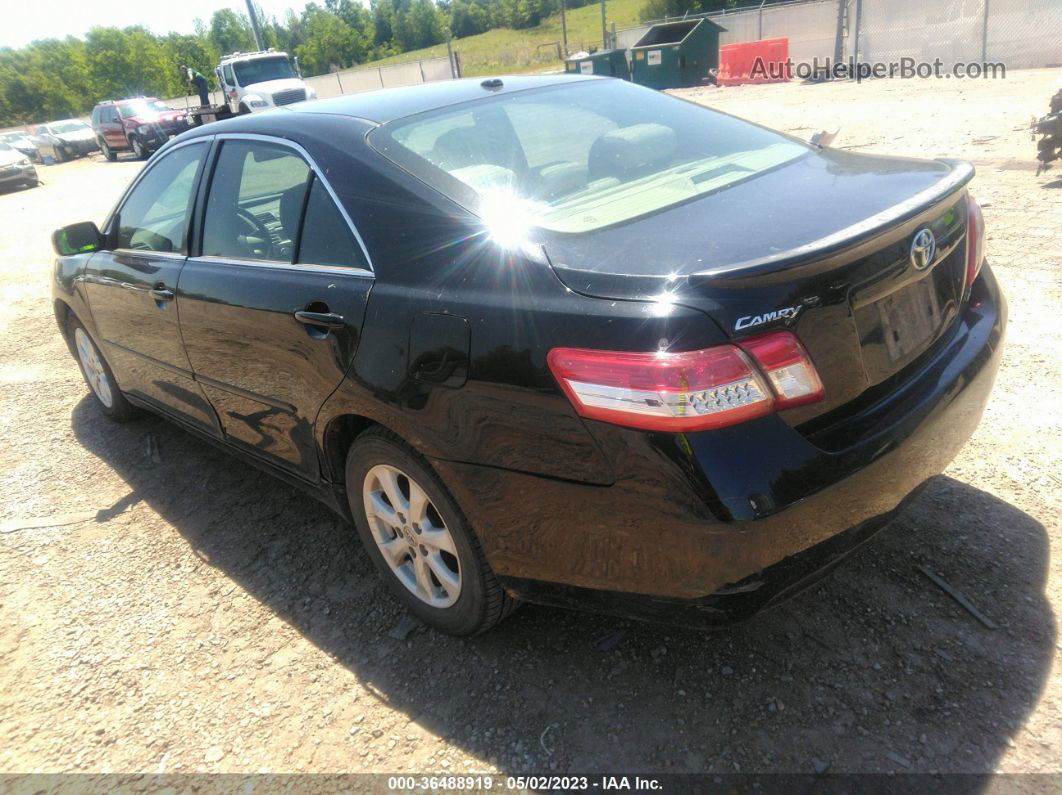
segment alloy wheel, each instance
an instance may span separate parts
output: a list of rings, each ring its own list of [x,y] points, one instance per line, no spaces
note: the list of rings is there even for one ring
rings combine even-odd
[[[83,329],[79,327],[75,329],[75,344],[85,377],[92,391],[106,408],[111,408],[114,403],[114,398],[107,373],[96,347]]]
[[[441,515],[424,489],[403,471],[391,465],[380,464],[373,467],[366,473],[363,484],[363,503],[371,534],[385,562],[404,587],[425,603],[436,608],[451,607],[460,596],[462,584],[461,571],[454,540]]]

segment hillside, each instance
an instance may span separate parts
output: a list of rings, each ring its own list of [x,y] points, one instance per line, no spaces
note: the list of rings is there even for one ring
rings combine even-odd
[[[460,56],[464,76],[496,73],[515,73],[562,67],[555,46],[562,39],[560,14],[545,19],[539,26],[522,30],[496,29],[478,35],[453,40],[453,46]],[[573,52],[601,46],[601,20],[599,3],[567,11],[567,22],[569,50]],[[610,31],[613,23],[619,29],[635,26],[640,22],[640,11],[646,0],[607,0],[606,19]],[[375,66],[446,55],[446,45],[442,44],[366,64],[364,66]]]

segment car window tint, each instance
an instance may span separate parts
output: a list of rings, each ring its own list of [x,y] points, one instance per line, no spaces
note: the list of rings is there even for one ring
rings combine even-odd
[[[510,120],[525,154],[529,169],[539,169],[552,163],[569,162],[584,164],[588,162],[590,149],[594,141],[617,128],[616,122],[578,106],[563,106],[529,102],[521,105],[512,105],[504,109]]]
[[[234,81],[233,72],[231,65],[225,65],[223,68],[223,74],[225,83],[230,86],[234,85]]]
[[[207,149],[206,144],[193,144],[179,148],[164,156],[150,168],[126,199],[119,211],[118,248],[160,252],[184,252],[188,216],[194,193],[197,169]]]
[[[300,242],[298,259],[299,263],[364,268],[369,267],[359,244],[351,232],[349,226],[320,180],[314,179],[307,203]]]
[[[203,255],[246,259],[291,262],[293,242],[301,214],[310,169],[306,161],[289,148],[264,142],[226,141],[217,160],[207,203],[203,237]]]
[[[447,107],[399,119],[372,130],[367,140],[391,160],[483,218],[487,226],[510,224],[518,216],[521,226],[537,226],[563,233],[589,232],[638,218],[747,180],[811,152],[807,145],[738,119],[616,79],[568,83],[486,97],[457,109]]]

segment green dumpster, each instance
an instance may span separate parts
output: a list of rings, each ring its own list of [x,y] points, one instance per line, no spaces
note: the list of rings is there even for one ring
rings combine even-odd
[[[570,73],[589,74],[615,77],[630,80],[630,72],[625,49],[598,50],[599,51],[567,60],[565,64],[565,72]]]
[[[655,24],[641,37],[631,49],[632,78],[635,83],[658,89],[686,87],[700,85],[707,78],[709,69],[719,68],[719,34],[726,29],[706,19],[694,19]]]

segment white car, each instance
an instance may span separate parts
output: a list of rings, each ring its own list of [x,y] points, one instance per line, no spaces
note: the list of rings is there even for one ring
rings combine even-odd
[[[0,188],[5,189],[19,185],[24,185],[35,188],[39,183],[38,174],[30,158],[5,142],[0,142]]]
[[[234,113],[252,113],[316,98],[316,92],[299,77],[286,53],[269,50],[249,53],[235,53],[224,56],[216,70],[217,77],[229,108]]]
[[[89,125],[79,119],[66,119],[39,126],[31,138],[42,157],[50,155],[58,163],[99,150],[93,130]]]

